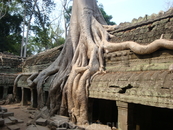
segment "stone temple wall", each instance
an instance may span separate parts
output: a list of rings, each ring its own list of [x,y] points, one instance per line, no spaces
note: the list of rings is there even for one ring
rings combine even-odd
[[[121,23],[120,22],[119,29],[109,32],[115,36],[116,37],[110,40],[113,42],[117,42],[130,41],[134,41],[143,44],[151,43],[153,41],[160,38],[162,34],[164,34],[163,38],[168,39],[173,39],[173,7],[166,12],[161,11],[157,14],[153,14],[150,16],[146,15],[145,17],[140,17],[137,19],[133,19],[131,23],[127,22],[123,23]]]
[[[168,103],[167,101],[163,102],[159,92],[167,93],[167,88],[171,88],[171,85],[161,87],[154,89],[151,88],[154,86],[145,87],[145,80],[144,82],[137,79],[123,79],[126,84],[121,85],[117,84],[120,78],[116,78],[116,81],[111,75],[113,76],[117,74],[123,77],[128,73],[129,75],[134,74],[138,75],[135,77],[140,77],[139,74],[143,77],[145,77],[145,71],[147,74],[151,71],[153,75],[158,72],[168,74],[168,69],[169,65],[173,63],[173,51],[166,49],[161,49],[151,54],[145,55],[139,55],[135,54],[129,50],[119,51],[107,54],[104,54],[106,74],[96,75],[92,82],[91,81],[91,86],[89,90],[89,98],[97,98],[113,100],[118,100],[123,101],[131,95],[131,100],[129,97],[129,102],[133,103],[137,103],[142,102],[143,96],[151,96],[142,104],[146,105],[161,106],[161,107]],[[119,28],[110,32],[115,37],[109,40],[115,42],[129,41],[133,41],[137,42],[141,44],[146,44],[160,38],[162,34],[164,34],[163,38],[168,39],[173,39],[173,10],[171,9],[166,12],[161,12],[156,15],[146,16],[137,20],[134,19],[132,23],[121,23]],[[58,56],[62,50],[63,46],[59,46],[38,54],[34,56],[27,58],[23,66],[23,73],[27,73],[28,75],[24,77],[24,76],[20,78],[18,83],[18,87],[23,87],[27,88],[26,84],[26,78],[31,74],[42,70],[49,66]],[[48,91],[52,77],[50,77],[43,86],[44,91]],[[132,84],[132,88],[128,86],[129,81],[131,81],[141,85],[136,87]],[[141,90],[151,93],[151,95],[140,95]],[[159,79],[158,77],[156,82],[163,78],[162,82],[166,82],[164,75]],[[157,95],[160,102],[155,102],[155,98]],[[111,83],[111,79],[116,82],[112,85],[108,84]],[[139,101],[136,100],[138,96],[141,96],[141,100]],[[116,91],[122,90],[126,92],[120,93]],[[148,82],[152,82],[153,79],[147,79]],[[156,90],[156,93],[152,94],[152,90]],[[105,85],[102,87],[98,87],[99,84]],[[173,104],[170,104],[170,108],[173,108]],[[147,91],[150,87],[151,91]],[[169,101],[173,101],[171,97]],[[102,76],[98,79],[97,76]],[[130,90],[134,90],[135,88],[135,92]],[[166,104],[160,104],[164,102]],[[126,89],[131,89],[127,91]],[[108,90],[109,92],[104,91]],[[169,98],[165,98],[169,100],[169,99]],[[114,97],[117,96],[117,98]]]
[[[173,97],[170,95],[173,93],[172,88],[172,73],[168,72],[169,67],[173,62],[173,50],[164,49],[162,48],[150,54],[144,55],[139,55],[134,53],[130,50],[117,51],[112,53],[104,54],[106,73],[97,75],[92,79],[91,85],[89,89],[89,97],[94,98],[112,100],[141,104],[149,106],[162,107],[169,108],[173,109]],[[161,37],[162,33],[164,39],[173,39],[173,9],[171,9],[166,12],[160,12],[158,15],[154,14],[150,16],[140,17],[139,19],[135,19],[130,23],[121,23],[118,29],[109,32],[116,37],[109,40],[116,44],[125,41],[134,41],[144,45],[148,44]]]
[[[63,47],[62,45],[57,47],[56,47],[45,51],[33,56],[27,58],[25,62],[23,64],[23,68],[22,72],[27,73],[39,72],[40,71],[44,69],[50,65],[59,55]]]
[[[24,59],[23,59],[19,56],[14,55],[7,53],[9,54],[3,53],[0,52],[0,73],[15,73],[22,72],[22,63]]]
[[[9,53],[1,53],[0,51],[0,105],[4,104],[5,103],[9,103],[11,102],[6,102],[6,98],[10,96],[7,95],[12,95],[13,91],[13,87],[16,76],[17,78],[18,73],[21,73],[22,71],[22,63],[24,59],[19,56],[14,55]]]

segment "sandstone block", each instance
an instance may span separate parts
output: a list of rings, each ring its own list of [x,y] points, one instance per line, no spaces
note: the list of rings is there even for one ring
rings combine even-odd
[[[7,108],[1,107],[2,111],[7,112],[8,111]]]
[[[4,123],[7,125],[13,124],[13,122],[8,118],[4,118]]]
[[[5,117],[14,116],[14,113],[12,112],[7,112],[3,113],[3,115],[4,119]]]
[[[20,127],[16,125],[11,125],[6,127],[10,130],[20,130]]]
[[[25,130],[51,130],[49,128],[37,125],[32,125],[28,126],[29,127]]]
[[[36,120],[36,124],[43,126],[46,126],[47,124],[47,120],[42,118],[40,118]]]
[[[18,121],[15,117],[11,116],[7,117],[14,123],[18,123]]]

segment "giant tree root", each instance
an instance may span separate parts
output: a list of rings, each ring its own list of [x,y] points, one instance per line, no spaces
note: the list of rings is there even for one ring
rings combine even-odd
[[[131,49],[134,53],[141,54],[148,54],[153,52],[162,47],[169,49],[173,49],[173,41],[169,41],[164,39],[160,39],[153,42],[145,46],[131,41],[120,43],[110,43],[108,38],[113,37],[106,31],[111,29],[106,24],[96,4],[96,0],[74,0],[73,5],[72,15],[70,25],[70,30],[62,51],[58,58],[47,68],[41,72],[39,74],[34,80],[29,80],[29,86],[33,86],[36,85],[38,94],[38,107],[42,108],[44,103],[43,102],[43,96],[42,85],[47,78],[51,75],[54,75],[50,88],[49,93],[49,99],[48,106],[50,110],[50,115],[56,114],[56,113],[64,115],[68,114],[73,122],[80,124],[85,124],[88,120],[88,90],[90,83],[91,77],[96,74],[100,72],[104,72],[103,55],[104,52],[108,53],[110,52],[122,50],[127,49]]]

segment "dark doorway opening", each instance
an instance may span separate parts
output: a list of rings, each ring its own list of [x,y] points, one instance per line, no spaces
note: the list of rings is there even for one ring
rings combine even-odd
[[[159,108],[153,107],[152,114],[152,130],[164,130],[162,129],[169,130],[173,130],[173,109]]]
[[[49,93],[48,91],[44,91],[44,100],[45,106],[47,104]]]
[[[17,98],[16,96],[18,104],[20,101],[21,103],[22,97],[22,91],[21,87],[17,87]]]
[[[0,86],[0,99],[4,98],[3,97],[3,86]]]
[[[23,100],[24,104],[22,105],[30,105],[31,103],[31,93],[30,89],[26,88],[22,88],[24,89],[24,102]]]
[[[118,110],[116,105],[116,101],[107,100],[99,99],[91,99],[89,100],[90,104],[92,101],[92,117],[91,119],[92,123],[98,123],[106,125],[110,125],[108,126],[112,127],[114,126],[117,127],[118,115]]]
[[[148,106],[140,105],[135,105],[134,112],[134,129],[137,130],[173,130],[173,109],[161,108]]]
[[[33,107],[36,108],[37,106],[37,90],[35,89],[33,89]]]
[[[9,88],[8,86],[8,90],[7,94],[13,94],[13,87],[11,85]]]

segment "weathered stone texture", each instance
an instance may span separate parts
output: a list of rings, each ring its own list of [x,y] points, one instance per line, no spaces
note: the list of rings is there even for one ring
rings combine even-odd
[[[124,102],[141,104],[150,106],[163,107],[169,108],[173,109],[172,82],[173,74],[168,71],[169,66],[173,63],[173,54],[172,50],[160,49],[153,53],[146,55],[139,55],[135,54],[129,50],[119,51],[107,54],[104,54],[105,62],[106,74],[100,74],[95,76],[91,83],[91,87],[89,89],[89,97],[94,98],[106,99],[120,101],[124,101]],[[116,37],[110,40],[114,42],[133,41],[143,44],[151,43],[155,40],[160,38],[162,34],[164,34],[163,38],[168,39],[173,39],[173,11],[172,9],[165,13],[161,12],[157,15],[153,15],[148,19],[140,18],[139,20],[135,19],[130,23],[121,24],[121,27],[117,30],[110,32]]]
[[[0,86],[7,86],[5,85],[9,86],[13,86],[15,78],[16,78],[17,74],[10,74],[0,73]]]
[[[57,47],[56,47],[52,49],[47,50],[31,57],[27,58],[25,62],[24,63],[23,68],[23,72],[29,72],[29,73],[41,71],[42,70],[49,66],[51,63],[55,61],[55,60],[59,55],[61,51],[63,46],[59,46]]]
[[[173,51],[171,50],[170,50],[161,49],[153,53],[146,55],[139,55],[135,54],[129,50],[124,51],[120,51],[107,54],[104,55],[105,59],[105,67],[107,72],[127,71],[142,71],[159,70],[168,70],[169,66],[172,64],[173,58]]]
[[[173,92],[172,88],[173,80],[172,81],[173,74],[168,72],[169,71],[137,71],[135,72],[118,72],[102,74],[96,76],[93,80],[89,89],[89,97],[93,98],[97,98],[113,100],[126,101],[124,102],[137,103],[151,106],[162,107],[173,108],[173,98],[172,94]]]
[[[147,19],[146,16],[144,18],[140,17],[138,20],[133,19],[131,23],[122,23],[118,26],[120,26],[120,28],[111,32],[109,32],[115,36],[115,38],[111,39],[112,42],[116,42],[131,41],[137,42],[141,44],[145,44],[153,42],[155,40],[160,38],[163,33],[164,35],[164,37],[162,38],[169,39],[173,39],[173,9],[171,9],[168,11],[163,13],[163,12],[156,15],[147,16]]]
[[[0,52],[0,73],[15,73],[22,72],[22,68],[21,64],[23,60],[21,57],[10,54],[5,54]]]

